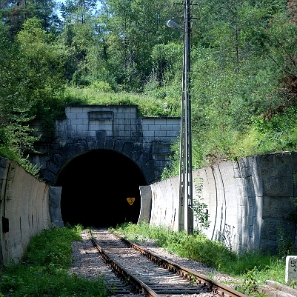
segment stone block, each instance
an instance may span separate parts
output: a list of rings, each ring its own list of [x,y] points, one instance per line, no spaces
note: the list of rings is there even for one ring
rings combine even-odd
[[[124,144],[124,141],[119,139],[117,141],[116,139],[115,146],[115,150],[119,152],[122,152]]]
[[[125,142],[123,146],[122,152],[127,156],[131,157],[133,155],[134,145],[132,142]]]
[[[165,119],[161,118],[155,118],[154,121],[155,125],[161,125],[159,126],[166,124],[166,117]]]
[[[179,136],[179,131],[173,130],[168,131],[167,129],[166,134],[166,136],[170,138],[176,139],[177,136]]]
[[[58,187],[56,186],[54,187],[50,187],[49,198],[49,208],[51,220],[53,226],[58,227],[64,227],[64,224],[62,219],[61,210],[60,206],[61,198],[62,187]]]
[[[106,137],[106,133],[107,134],[105,130],[99,130],[97,131],[96,132],[97,147],[99,148],[103,148],[104,146],[105,141]]]
[[[160,138],[161,137],[162,138],[166,137],[166,131],[157,130],[156,132],[155,130],[155,137]]]
[[[51,161],[48,161],[47,164],[47,169],[53,173],[56,174],[59,172],[60,168],[60,167],[56,165],[56,164]]]
[[[159,131],[161,129],[161,125],[149,125],[149,131]]]
[[[155,132],[153,131],[143,131],[143,136],[146,138],[153,138],[155,136]]]
[[[79,119],[72,119],[71,124],[72,125],[77,125],[75,126],[79,125],[82,125],[83,122],[81,118],[77,118]]]
[[[152,194],[151,187],[149,186],[140,186],[139,189],[140,189],[141,203],[141,209],[138,221],[138,223],[140,222],[144,222],[149,223],[150,221],[151,214],[152,200]]]
[[[105,142],[105,148],[110,149],[114,149],[115,141],[116,141],[115,138],[107,136]]]
[[[152,145],[152,154],[170,154],[171,152],[170,148],[170,144],[166,143],[157,142],[153,142]]]
[[[274,197],[264,196],[263,199],[263,219],[267,218],[282,219],[287,219],[290,214],[293,210],[294,208],[294,204],[290,197]]]
[[[144,131],[148,131],[149,129],[149,125],[147,124],[143,124],[142,127],[143,132]]]
[[[271,177],[271,172],[268,173],[268,176],[263,176],[263,194],[269,196],[287,196],[292,197],[293,195],[293,190],[292,175],[282,175],[286,172],[278,172],[280,171],[273,173],[276,175],[272,176]]]
[[[297,281],[297,256],[287,256],[286,259],[286,265],[285,278],[285,282],[289,284],[291,284],[292,281]]]
[[[83,132],[88,130],[88,128],[89,130],[88,125],[85,125],[81,124],[76,126],[76,131],[80,133],[84,133]]]
[[[53,158],[54,163],[61,167],[63,166],[65,162],[64,158],[62,158],[60,154],[55,154],[54,153]]]

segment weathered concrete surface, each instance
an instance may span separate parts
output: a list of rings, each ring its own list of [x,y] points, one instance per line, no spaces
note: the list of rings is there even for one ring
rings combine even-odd
[[[0,158],[0,211],[2,219],[0,223],[0,266],[9,264],[11,260],[17,263],[23,255],[32,236],[38,233],[44,229],[49,229],[52,225],[49,209],[49,197],[50,187],[37,179],[28,173],[16,163],[4,158]],[[59,219],[56,215],[58,221]]]
[[[297,152],[291,153],[279,153],[252,157],[242,158],[235,162],[228,161],[219,163],[193,172],[194,186],[194,199],[200,198],[208,207],[210,227],[204,231],[208,238],[222,241],[233,250],[239,252],[258,249],[265,251],[275,252],[281,237],[294,243],[296,236],[296,219],[291,218],[296,207],[292,198],[297,196]],[[150,215],[150,224],[159,225],[166,225],[174,230],[178,230],[179,214],[178,192],[179,179],[175,177],[170,179],[150,185],[152,196],[152,207]],[[197,192],[198,184],[202,182],[202,190]]]
[[[52,224],[56,227],[64,227],[64,223],[62,219],[61,208],[60,206],[61,200],[62,187],[58,187],[56,186],[54,187],[50,187],[49,200],[49,206],[50,216]]]
[[[144,222],[149,223],[150,219],[150,213],[152,202],[152,197],[151,190],[150,186],[139,186],[141,203],[140,208],[140,212],[138,222]]]
[[[151,185],[152,199],[152,208],[150,218],[150,224],[157,225],[164,225],[164,224],[168,226],[174,230],[178,230],[178,214],[179,206],[178,201],[179,185],[177,176]]]

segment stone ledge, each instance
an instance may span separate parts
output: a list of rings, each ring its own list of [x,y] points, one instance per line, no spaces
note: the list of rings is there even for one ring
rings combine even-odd
[[[266,285],[262,287],[261,291],[270,297],[297,297],[297,290],[290,287],[271,280],[267,280],[266,283]]]

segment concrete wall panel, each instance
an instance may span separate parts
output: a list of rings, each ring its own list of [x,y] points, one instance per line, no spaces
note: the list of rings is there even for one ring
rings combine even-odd
[[[0,201],[0,210],[2,218],[0,222],[0,238],[1,250],[0,261],[1,265],[7,265],[11,261],[18,262],[26,249],[31,237],[44,229],[51,227],[51,221],[49,211],[49,186],[33,177],[17,164],[5,158],[0,158],[0,179],[2,187]]]
[[[293,152],[242,158],[237,161],[226,161],[193,172],[193,193],[194,199],[198,199],[207,204],[210,223],[210,227],[203,231],[209,239],[222,241],[227,246],[238,252],[242,252],[246,250],[260,250],[276,253],[279,239],[284,238],[296,245],[295,241],[297,237],[296,223],[292,217],[295,207],[292,197],[296,197],[297,189],[296,183],[297,161],[297,153]],[[179,183],[178,177],[170,179],[151,185],[152,195],[152,206],[150,223],[156,225],[164,225],[176,231],[180,218],[177,217],[179,201],[178,195]],[[195,229],[198,222],[194,222]]]

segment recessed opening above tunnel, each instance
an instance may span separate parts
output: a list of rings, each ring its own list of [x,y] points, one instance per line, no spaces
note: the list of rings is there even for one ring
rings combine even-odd
[[[80,224],[86,227],[90,226],[103,227],[115,226],[121,223],[130,221],[136,223],[138,219],[140,211],[140,199],[139,186],[147,184],[143,174],[136,163],[124,155],[111,150],[97,149],[80,155],[74,158],[65,165],[58,174],[55,184],[57,186],[62,186],[61,208],[62,216],[64,223],[76,224]],[[130,206],[131,200],[126,198],[135,198],[134,203]]]

